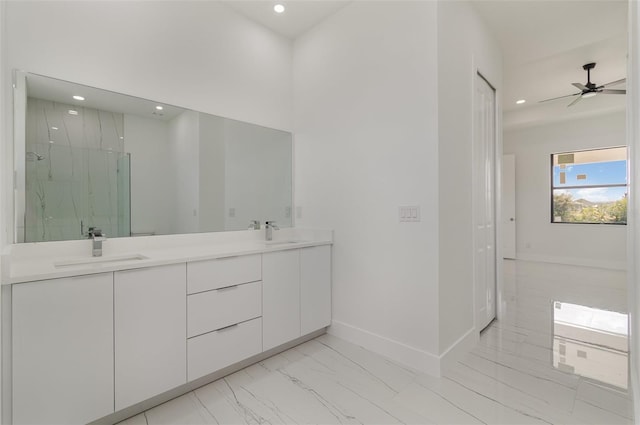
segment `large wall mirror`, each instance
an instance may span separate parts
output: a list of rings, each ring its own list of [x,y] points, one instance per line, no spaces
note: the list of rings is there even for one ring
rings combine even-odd
[[[90,226],[100,228],[109,237],[176,234],[247,229],[251,220],[273,220],[284,227],[292,225],[292,134],[286,132],[34,74],[17,72],[14,96],[16,193],[15,242],[33,242],[84,239]]]

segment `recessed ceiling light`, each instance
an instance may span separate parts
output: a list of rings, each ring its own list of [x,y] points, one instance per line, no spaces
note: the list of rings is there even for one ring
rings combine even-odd
[[[593,97],[597,95],[597,92],[590,92],[582,94],[581,98],[589,98]]]
[[[155,109],[160,111],[164,109],[162,106],[158,105],[155,107]]]
[[[68,113],[71,115],[78,115],[78,111],[74,110],[68,110]]]
[[[52,126],[51,129],[54,130],[58,130],[58,127]]]
[[[527,101],[524,99],[519,99],[521,100],[517,100],[516,103],[517,104],[523,104]]]
[[[49,142],[50,144],[54,144],[55,142],[51,140]]]
[[[274,7],[274,11],[277,13],[282,13],[286,10],[285,9],[284,5],[280,4],[276,4]]]
[[[86,99],[83,96],[75,95],[74,94],[73,99],[80,101],[82,101]]]
[[[122,136],[118,137],[122,140],[125,138]]]

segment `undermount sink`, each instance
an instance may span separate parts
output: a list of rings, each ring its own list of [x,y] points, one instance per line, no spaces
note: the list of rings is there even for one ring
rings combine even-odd
[[[118,262],[137,261],[149,259],[146,256],[138,254],[129,254],[131,255],[113,256],[99,257],[83,258],[64,261],[54,262],[54,267],[57,268],[80,266]]]
[[[264,241],[265,245],[270,246],[285,245],[290,244],[301,243],[305,241],[297,240],[280,240],[282,241],[276,240],[278,241]]]

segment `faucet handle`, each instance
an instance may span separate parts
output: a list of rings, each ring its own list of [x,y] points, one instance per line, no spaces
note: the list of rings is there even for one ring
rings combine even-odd
[[[276,230],[279,230],[279,227],[277,226],[275,221],[266,221],[265,223],[265,227],[270,227]]]
[[[260,221],[258,220],[251,220],[250,224],[248,228],[248,229],[259,230],[260,228]]]
[[[89,227],[88,231],[88,235],[87,235],[89,239],[100,240],[106,240],[106,234],[103,233],[101,229],[94,227]]]

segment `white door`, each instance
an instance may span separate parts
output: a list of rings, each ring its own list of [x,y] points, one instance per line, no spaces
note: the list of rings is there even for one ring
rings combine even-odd
[[[474,240],[475,247],[474,262],[474,279],[476,302],[476,324],[479,330],[483,329],[495,318],[496,310],[495,300],[496,296],[496,258],[495,245],[496,241],[495,210],[495,147],[496,143],[495,118],[495,91],[481,75],[477,74],[475,84],[474,115],[474,138],[473,142],[474,160]]]
[[[516,233],[515,210],[515,154],[503,154],[501,174],[502,176],[502,219],[503,225],[502,229],[503,247],[503,257],[507,259],[516,259]]]

